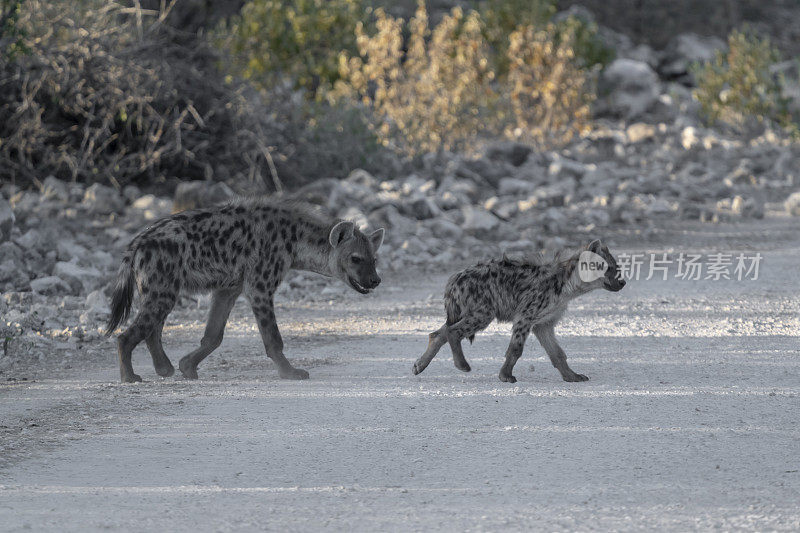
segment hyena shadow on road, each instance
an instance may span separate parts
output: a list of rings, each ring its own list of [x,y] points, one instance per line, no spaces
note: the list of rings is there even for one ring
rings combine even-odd
[[[184,377],[196,380],[198,364],[220,345],[228,318],[239,295],[244,294],[252,309],[267,353],[276,365],[281,379],[308,379],[308,371],[293,367],[283,354],[283,342],[276,323],[274,297],[277,288],[289,269],[307,270],[340,279],[359,293],[366,294],[379,285],[381,280],[376,271],[376,252],[383,242],[384,230],[379,229],[366,236],[351,222],[326,217],[301,204],[273,201],[266,199],[237,200],[227,205],[179,213],[160,219],[135,237],[124,255],[113,296],[106,334],[110,335],[129,315],[136,288],[141,298],[139,309],[130,327],[120,335],[117,342],[121,380],[125,382],[141,382],[141,377],[133,372],[131,358],[134,347],[145,340],[158,376],[171,376],[175,371],[161,344],[164,323],[181,293],[212,292],[212,297],[208,320],[200,346],[180,360],[179,367]]]
[[[469,373],[471,368],[464,355],[461,344],[463,339],[473,340],[477,332],[484,330],[493,320],[513,323],[511,338],[499,376],[500,381],[514,383],[513,368],[521,356],[526,339],[532,331],[565,381],[573,382],[589,380],[587,376],[574,372],[567,363],[566,355],[555,337],[554,328],[565,312],[570,300],[599,288],[617,292],[625,286],[615,259],[605,245],[596,239],[583,250],[573,253],[562,252],[551,258],[540,255],[519,259],[504,258],[477,264],[451,276],[445,288],[444,301],[447,318],[443,326],[430,334],[428,348],[413,366],[412,371],[415,375],[423,372],[443,346],[449,343],[455,368]],[[602,266],[602,270],[592,274],[582,273],[581,268],[590,261]]]

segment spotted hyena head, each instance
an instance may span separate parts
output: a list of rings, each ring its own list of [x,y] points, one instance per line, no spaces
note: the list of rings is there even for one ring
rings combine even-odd
[[[599,240],[593,240],[585,249],[592,254],[582,254],[579,263],[580,275],[582,280],[587,283],[594,284],[607,290],[614,292],[621,290],[626,283],[622,276],[616,260],[611,253],[606,245]]]
[[[329,237],[329,242],[333,248],[334,270],[334,275],[358,292],[364,294],[369,292],[380,284],[381,280],[376,271],[376,253],[383,241],[384,235],[384,229],[379,229],[367,235],[358,230],[352,222],[344,221],[335,225],[331,230]]]

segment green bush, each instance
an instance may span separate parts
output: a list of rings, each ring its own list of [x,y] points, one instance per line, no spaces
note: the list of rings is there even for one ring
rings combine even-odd
[[[701,107],[702,114],[709,123],[723,122],[736,127],[744,126],[748,120],[773,121],[787,128],[793,128],[793,119],[787,108],[787,102],[781,95],[782,77],[773,75],[770,67],[781,60],[778,50],[772,46],[768,38],[762,38],[748,31],[734,30],[728,37],[728,51],[718,51],[712,61],[694,66],[693,70],[697,83],[697,89],[693,92]]]
[[[0,0],[0,53],[5,56],[6,60],[12,61],[17,54],[24,53],[28,50],[24,44],[25,30],[19,26],[19,20],[22,7],[24,0]]]
[[[364,0],[250,0],[242,8],[240,14],[223,23],[217,28],[216,35],[218,45],[231,52],[233,73],[250,80],[262,88],[270,88],[287,82],[297,88],[305,89],[312,98],[320,88],[332,85],[338,78],[338,55],[342,52],[355,53],[357,48],[355,31],[356,25],[369,18],[371,10]]]

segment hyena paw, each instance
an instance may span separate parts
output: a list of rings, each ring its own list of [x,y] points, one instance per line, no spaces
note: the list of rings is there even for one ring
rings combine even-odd
[[[175,371],[174,367],[170,364],[171,365],[167,366],[156,367],[155,370],[158,375],[162,377],[169,377],[173,375]]]
[[[198,378],[197,368],[188,361],[188,359],[184,358],[179,363],[179,368],[184,378],[193,380]]]
[[[454,366],[459,370],[465,372],[469,372],[471,371],[471,367],[468,362],[464,361],[460,362],[458,361],[454,361]]]
[[[305,370],[297,368],[291,367],[285,370],[280,370],[279,373],[281,379],[300,380],[309,379],[309,373]]]
[[[412,372],[415,376],[416,375],[420,374],[426,367],[419,362],[415,362],[412,368]]]
[[[121,382],[124,383],[131,383],[142,382],[142,377],[136,374],[131,374],[129,375],[123,375],[121,378]]]
[[[564,381],[569,382],[580,382],[587,381],[590,379],[585,375],[579,374],[573,372],[572,374],[564,375],[563,377]]]
[[[499,379],[504,382],[512,383],[516,383],[518,381],[517,380],[513,375],[509,374],[505,374],[501,372],[499,375]]]

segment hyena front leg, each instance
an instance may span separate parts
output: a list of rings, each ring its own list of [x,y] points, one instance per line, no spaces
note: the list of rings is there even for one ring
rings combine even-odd
[[[522,354],[525,342],[529,334],[531,327],[530,323],[526,321],[518,321],[513,324],[512,331],[511,340],[507,349],[504,364],[501,368],[499,374],[499,379],[504,382],[514,383],[517,381],[513,374],[513,369],[516,363]]]
[[[279,376],[283,379],[289,379],[300,380],[309,378],[309,373],[305,370],[293,367],[283,353],[283,342],[277,326],[272,298],[272,294],[266,295],[250,296],[251,304],[267,354],[278,367]]]
[[[164,321],[176,302],[176,294],[161,292],[158,298],[148,296],[144,298],[139,311],[130,327],[117,338],[121,380],[123,383],[142,382],[141,377],[134,373],[132,366],[132,353],[135,347],[143,340],[150,337]]]
[[[445,325],[439,329],[429,334],[429,343],[427,348],[423,355],[416,361],[412,368],[413,375],[416,375],[422,372],[430,363],[444,344],[447,342],[448,336],[447,331],[449,326]]]
[[[567,365],[566,354],[557,342],[554,332],[554,324],[546,324],[534,327],[534,333],[541,344],[547,353],[553,365],[560,373],[564,381],[571,382],[587,381],[589,377],[575,372]]]
[[[162,343],[162,334],[164,323],[162,322],[156,326],[155,330],[146,338],[146,342],[151,355],[156,373],[160,376],[167,377],[174,375],[174,367],[164,351]]]
[[[242,289],[241,287],[227,289],[214,290],[207,323],[200,347],[183,357],[179,363],[179,368],[186,379],[198,379],[197,368],[199,364],[203,360],[221,344],[225,327],[231,311]]]

